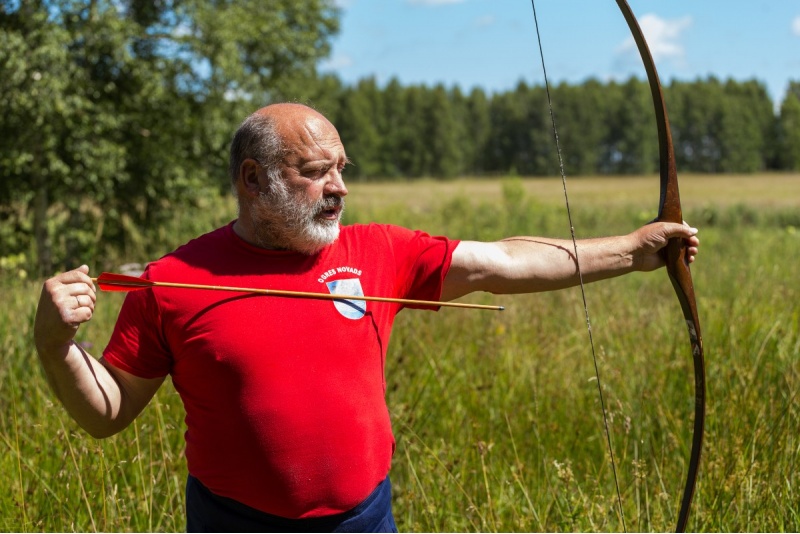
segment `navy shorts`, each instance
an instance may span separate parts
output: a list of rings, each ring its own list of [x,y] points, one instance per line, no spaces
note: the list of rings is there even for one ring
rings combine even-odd
[[[234,500],[213,494],[197,479],[189,474],[186,489],[186,502],[187,532],[398,532],[391,510],[391,484],[388,476],[364,501],[351,510],[340,514],[304,519],[289,519],[265,513]]]

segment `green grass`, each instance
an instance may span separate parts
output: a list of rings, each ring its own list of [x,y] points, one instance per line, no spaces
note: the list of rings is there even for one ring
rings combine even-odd
[[[395,515],[401,531],[618,531],[622,529],[579,290],[567,290],[549,294],[510,296],[473,295],[463,300],[506,305],[504,313],[444,309],[437,313],[405,311],[398,317],[387,359],[388,400],[398,444],[392,472]],[[692,177],[687,188],[720,192],[687,203],[686,219],[701,227],[702,252],[693,269],[706,351],[708,396],[705,450],[689,529],[705,531],[800,531],[800,413],[797,393],[800,381],[799,195],[787,198],[794,182],[784,177],[736,177],[734,192],[720,186],[719,178]],[[16,280],[8,272],[0,285],[5,306],[0,314],[0,472],[6,490],[0,493],[0,531],[172,531],[184,529],[183,492],[186,470],[183,455],[183,414],[180,400],[168,382],[134,425],[112,439],[96,441],[80,431],[53,399],[39,368],[32,342],[32,321],[42,281]],[[693,417],[693,376],[686,329],[671,286],[664,271],[635,275],[586,286],[627,529],[638,531],[673,530],[687,468]],[[428,196],[422,185],[352,187],[348,221],[381,220],[469,239],[494,239],[520,233],[568,236],[566,218],[553,181],[471,182],[465,185],[456,181]],[[578,236],[625,232],[652,218],[657,191],[620,199],[599,180],[578,180],[572,207]],[[98,355],[110,335],[122,297],[101,293],[96,318],[81,330],[78,337]],[[157,231],[175,241],[161,243],[166,251],[199,230],[202,220]],[[781,182],[772,200],[758,187],[770,178]],[[234,211],[229,199],[208,212]],[[630,181],[631,190],[655,180]],[[750,203],[741,191],[758,191]]]

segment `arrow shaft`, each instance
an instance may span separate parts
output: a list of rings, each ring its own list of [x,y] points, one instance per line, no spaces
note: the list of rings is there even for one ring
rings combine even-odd
[[[501,306],[452,302],[420,300],[383,297],[379,297],[352,295],[344,295],[283,290],[210,285],[163,282],[156,282],[144,280],[139,281],[108,281],[92,278],[92,282],[123,287],[130,287],[135,290],[150,287],[164,287],[221,291],[258,294],[270,296],[280,296],[292,298],[303,298],[325,300],[355,300],[420,305],[501,311],[505,308]]]

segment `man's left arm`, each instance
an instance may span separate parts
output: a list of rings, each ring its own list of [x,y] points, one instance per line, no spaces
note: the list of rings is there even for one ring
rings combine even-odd
[[[513,237],[495,242],[461,241],[453,253],[451,265],[443,284],[442,300],[451,300],[476,291],[484,291],[496,294],[529,293],[556,290],[578,285],[580,280],[572,240],[531,237]],[[651,223],[627,235],[581,240],[577,241],[578,259],[584,283],[611,278],[635,271],[651,271],[663,266],[664,262],[659,252],[671,238],[685,239],[689,261],[693,262],[699,246],[697,230],[685,224],[669,223]]]

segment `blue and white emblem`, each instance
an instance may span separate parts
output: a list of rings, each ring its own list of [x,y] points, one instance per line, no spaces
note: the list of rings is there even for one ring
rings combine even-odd
[[[329,290],[332,295],[364,296],[362,287],[358,278],[344,279],[328,282],[326,284]],[[346,318],[356,320],[362,318],[366,312],[366,301],[360,300],[335,300],[333,302],[337,311]]]

